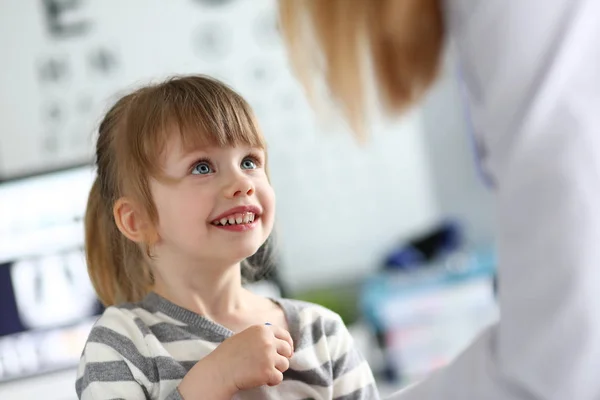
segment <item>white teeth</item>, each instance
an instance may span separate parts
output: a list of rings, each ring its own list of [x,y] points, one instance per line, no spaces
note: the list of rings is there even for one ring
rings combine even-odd
[[[226,217],[220,219],[213,222],[213,224],[217,225],[221,225],[225,226],[226,225],[245,224],[254,222],[256,215],[250,212],[240,214],[236,214]]]

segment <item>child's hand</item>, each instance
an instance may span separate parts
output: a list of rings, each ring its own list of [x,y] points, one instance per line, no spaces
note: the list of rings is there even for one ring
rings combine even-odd
[[[219,366],[224,375],[230,377],[230,383],[236,391],[249,389],[264,385],[274,386],[282,382],[284,373],[289,367],[289,359],[293,354],[293,343],[290,335],[286,330],[273,326],[255,325],[224,341],[212,354],[219,362]]]
[[[195,365],[184,378],[178,387],[183,399],[190,400],[204,396],[211,393],[215,399],[230,399],[237,391],[249,389],[265,385],[274,386],[282,382],[284,373],[289,367],[289,359],[293,354],[293,344],[290,334],[284,329],[268,325],[255,325],[227,339],[210,354]]]

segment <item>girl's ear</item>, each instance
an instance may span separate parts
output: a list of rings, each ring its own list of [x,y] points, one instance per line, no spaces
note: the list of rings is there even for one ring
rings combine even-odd
[[[122,197],[116,201],[113,207],[113,214],[117,227],[122,234],[130,240],[138,244],[147,243],[149,239],[155,239],[156,233],[152,225],[132,200],[126,197]]]

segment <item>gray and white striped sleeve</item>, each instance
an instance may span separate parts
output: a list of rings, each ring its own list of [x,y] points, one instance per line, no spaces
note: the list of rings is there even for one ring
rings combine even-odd
[[[100,400],[111,399],[144,400],[153,398],[153,382],[157,381],[156,370],[144,340],[144,336],[133,322],[118,309],[107,309],[90,333],[80,361],[76,384],[76,392],[79,400]],[[170,400],[183,400],[176,389],[166,398]]]
[[[336,334],[328,337],[328,343],[332,365],[333,379],[333,400],[376,400],[380,398],[371,369],[367,362],[356,347],[353,339],[342,320],[338,315],[336,321],[339,326],[335,330]]]

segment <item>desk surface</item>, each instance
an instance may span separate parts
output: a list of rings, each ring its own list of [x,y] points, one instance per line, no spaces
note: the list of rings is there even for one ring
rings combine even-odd
[[[5,400],[14,400],[43,398],[46,400],[77,400],[74,386],[76,373],[76,369],[70,369],[59,372],[42,375],[37,377],[19,380],[0,384],[0,399]]]

